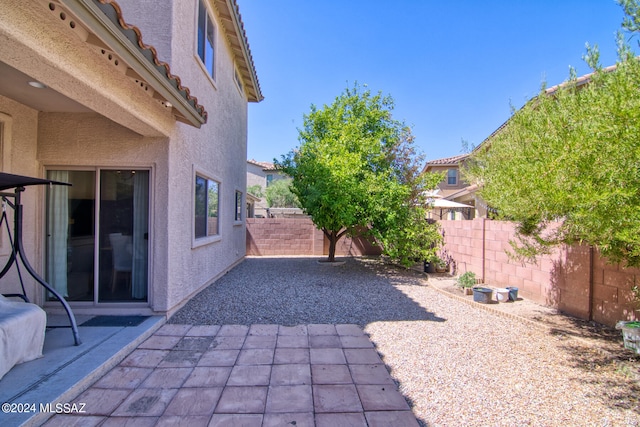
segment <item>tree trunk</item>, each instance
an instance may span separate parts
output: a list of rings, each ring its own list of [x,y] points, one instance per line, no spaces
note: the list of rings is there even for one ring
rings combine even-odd
[[[336,245],[338,239],[335,231],[332,231],[329,236],[329,247],[328,262],[333,262],[335,261],[335,257]]]
[[[329,247],[328,262],[335,262],[335,254],[337,246],[337,242],[347,233],[348,229],[342,229],[342,231],[338,230],[339,231],[333,230],[330,231],[322,227],[322,231],[329,241]]]

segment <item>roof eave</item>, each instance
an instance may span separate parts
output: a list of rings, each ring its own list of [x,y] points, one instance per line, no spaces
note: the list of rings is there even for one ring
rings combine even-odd
[[[119,6],[106,0],[60,0],[66,8],[84,22],[85,25],[133,70],[144,80],[161,96],[170,103],[178,120],[199,128],[202,124],[206,123],[207,114],[202,107],[198,105],[194,98],[189,96],[189,91],[180,85],[179,78],[175,76],[169,75],[165,64],[158,62],[154,52],[147,46],[140,46],[139,39],[137,43],[125,34],[126,28],[119,21]],[[127,31],[134,32],[133,28]]]
[[[222,24],[225,29],[226,34],[230,39],[233,54],[241,69],[239,70],[244,82],[249,102],[259,102],[264,99],[261,90],[250,49],[236,0],[215,0],[216,6],[225,12],[232,19],[222,19]]]

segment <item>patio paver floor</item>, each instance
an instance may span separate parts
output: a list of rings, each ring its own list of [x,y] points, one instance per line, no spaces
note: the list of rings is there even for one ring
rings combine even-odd
[[[298,426],[381,425],[418,426],[416,419],[368,338],[357,325],[300,325],[296,326],[252,325],[197,326],[165,324],[120,363],[75,399],[74,403],[85,403],[85,413],[72,415],[56,414],[44,426],[59,426],[77,423],[84,425],[119,425],[130,422],[141,425],[238,426],[267,426],[294,425]]]

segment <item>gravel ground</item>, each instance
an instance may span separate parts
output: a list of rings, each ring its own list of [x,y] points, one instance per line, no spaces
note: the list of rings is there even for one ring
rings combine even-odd
[[[274,323],[284,325],[323,323],[354,323],[362,326],[371,339],[422,425],[432,426],[640,426],[640,358],[619,345],[612,351],[605,351],[585,340],[572,338],[585,333],[578,329],[572,333],[555,333],[546,327],[533,327],[531,323],[500,315],[449,296],[421,274],[385,265],[373,259],[347,259],[345,265],[337,267],[321,265],[311,258],[250,258],[196,296],[170,319],[170,323],[213,324],[245,324]]]

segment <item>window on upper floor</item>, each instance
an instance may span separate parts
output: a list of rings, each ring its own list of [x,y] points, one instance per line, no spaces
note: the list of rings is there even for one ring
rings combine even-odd
[[[447,184],[450,185],[457,185],[458,181],[458,173],[457,169],[448,169],[447,174]]]
[[[267,174],[266,177],[266,185],[267,187],[272,183],[273,179],[273,175],[271,174]]]
[[[234,79],[237,85],[237,86],[241,93],[244,93],[242,81],[240,75],[237,70],[238,69],[234,69]]]
[[[197,52],[199,57],[212,78],[215,80],[216,76],[215,71],[215,45],[216,29],[204,3],[203,0],[199,0],[197,39]]]

